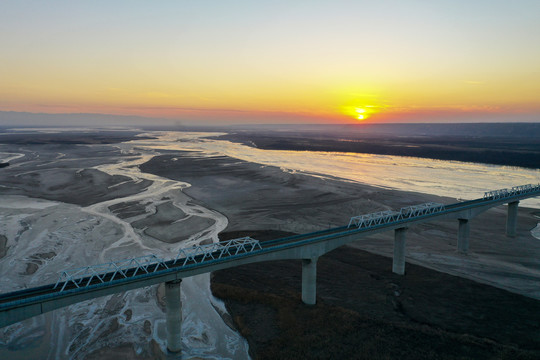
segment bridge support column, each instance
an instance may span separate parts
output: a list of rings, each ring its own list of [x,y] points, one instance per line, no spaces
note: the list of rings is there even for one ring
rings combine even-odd
[[[406,234],[407,228],[405,227],[396,229],[395,228],[394,249],[393,260],[392,271],[399,275],[404,275],[405,271],[405,254]]]
[[[165,283],[165,292],[166,314],[167,342],[167,349],[172,352],[177,352],[181,351],[182,345],[182,335],[181,331],[182,325],[182,311],[181,294],[180,290],[181,280],[176,280]]]
[[[310,305],[316,305],[316,280],[317,268],[316,268],[318,257],[315,257],[310,259],[302,259],[302,300],[305,304]]]
[[[517,219],[518,211],[518,207],[519,201],[516,201],[508,203],[506,231],[507,236],[511,237],[515,237],[516,235]]]
[[[462,253],[467,253],[469,248],[469,242],[470,224],[468,219],[458,219],[459,222],[458,237],[457,243],[458,251]]]

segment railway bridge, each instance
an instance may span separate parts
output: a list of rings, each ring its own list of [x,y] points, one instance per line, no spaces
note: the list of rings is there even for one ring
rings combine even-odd
[[[291,259],[302,259],[302,302],[313,306],[316,302],[316,285],[317,261],[319,257],[340,246],[380,232],[394,231],[394,247],[392,271],[400,276],[405,274],[405,250],[407,229],[415,224],[442,219],[454,219],[459,221],[457,240],[458,251],[467,253],[469,246],[470,220],[479,214],[499,205],[508,204],[507,213],[506,232],[509,237],[516,236],[518,205],[520,200],[540,196],[540,184],[516,186],[512,188],[485,192],[483,198],[446,205],[438,203],[427,203],[404,207],[400,209],[353,216],[347,225],[330,229],[261,242],[248,237],[217,243],[181,249],[173,259],[164,259],[151,255],[62,271],[56,283],[7,293],[0,294],[0,328],[62,307],[94,298],[165,282],[166,321],[167,327],[167,347],[171,352],[181,351],[181,333],[182,319],[180,293],[180,284],[183,278],[214,271],[256,262]]]

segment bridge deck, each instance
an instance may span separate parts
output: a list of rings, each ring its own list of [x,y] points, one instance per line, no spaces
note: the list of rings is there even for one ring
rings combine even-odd
[[[271,240],[260,243],[261,249],[250,252],[213,259],[201,261],[200,256],[185,264],[181,261],[175,263],[173,259],[156,265],[150,272],[142,273],[135,268],[127,269],[125,273],[125,278],[113,279],[113,273],[102,274],[101,278],[93,277],[82,278],[82,282],[87,284],[83,287],[79,287],[73,283],[50,284],[38,287],[0,294],[0,313],[46,301],[52,301],[84,293],[88,294],[87,299],[107,294],[100,290],[106,288],[113,288],[109,292],[118,292],[133,288],[151,285],[170,278],[172,274],[177,278],[192,276],[197,273],[210,272],[216,270],[219,263],[220,268],[235,266],[244,263],[241,259],[250,258],[250,262],[263,261],[267,260],[266,254],[285,251],[289,249],[303,247],[307,245],[335,240],[340,238],[351,239],[346,243],[370,234],[406,227],[416,223],[447,218],[459,218],[472,209],[484,211],[492,207],[540,195],[540,190],[501,198],[483,198],[446,205],[442,211],[434,213],[406,218],[388,223],[362,228],[353,228],[345,226],[304,234]],[[91,292],[97,292],[93,297]],[[1,327],[8,324],[0,324]],[[126,288],[124,284],[130,285]],[[70,304],[66,302],[63,306]]]

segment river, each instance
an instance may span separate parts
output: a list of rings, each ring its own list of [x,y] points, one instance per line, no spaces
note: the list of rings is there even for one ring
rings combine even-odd
[[[138,166],[160,153],[150,148],[136,148],[137,142],[118,145],[122,152],[131,156],[126,160],[99,165],[94,168],[108,174],[125,176],[137,182],[150,179],[153,183],[142,192],[82,207],[71,204],[16,195],[5,195],[0,200],[0,233],[9,238],[7,254],[0,261],[0,286],[2,292],[54,282],[62,271],[71,268],[150,254],[169,259],[175,257],[179,249],[206,241],[218,241],[217,234],[227,227],[227,218],[214,210],[192,203],[182,190],[191,184],[140,172]],[[18,359],[35,358],[58,359],[83,359],[101,349],[126,344],[137,354],[149,353],[148,345],[150,340],[166,352],[165,316],[156,303],[156,287],[148,287],[120,294],[86,301],[2,329],[0,333],[0,358]],[[183,345],[182,358],[223,359],[249,359],[247,342],[221,320],[221,316],[226,310],[223,303],[211,295],[209,273],[185,279],[182,283],[183,323]],[[133,228],[130,223],[111,212],[109,207],[126,202],[147,203],[151,212],[166,197],[187,216],[210,218],[212,225],[193,234],[185,241],[169,244],[152,238]],[[64,153],[42,154],[32,163],[31,168],[54,165],[70,159],[69,151]],[[20,167],[25,160],[25,153],[0,153],[4,160],[20,160],[14,167]]]
[[[220,135],[216,133],[152,132],[144,135],[157,136],[158,140],[137,140],[132,142],[138,146],[155,149],[199,151],[208,155],[224,155],[252,162],[280,167],[285,171],[310,173],[316,176],[331,176],[385,188],[451,197],[458,199],[473,199],[482,197],[485,191],[512,187],[516,185],[540,183],[540,169],[531,169],[516,167],[461,162],[386,155],[327,152],[263,150],[240,144],[208,137]],[[533,208],[540,209],[540,198],[523,200],[520,204]]]
[[[154,139],[139,139],[114,145],[126,153],[133,153],[134,159],[125,162],[99,165],[94,168],[112,175],[124,175],[136,180],[149,179],[154,183],[142,193],[82,207],[56,202],[20,197],[4,198],[0,203],[0,214],[4,221],[0,228],[8,237],[17,238],[17,251],[12,251],[2,260],[2,264],[16,264],[35,255],[37,247],[42,257],[35,281],[52,280],[65,265],[63,260],[77,258],[82,264],[96,258],[103,262],[130,254],[154,254],[170,258],[180,248],[207,239],[217,242],[217,234],[227,227],[227,219],[221,214],[186,201],[181,189],[192,185],[140,172],[137,166],[166,150],[180,150],[197,151],[202,156],[224,155],[251,162],[278,167],[287,172],[300,172],[322,177],[329,176],[385,188],[424,193],[463,199],[474,199],[482,196],[484,191],[540,182],[540,170],[522,168],[382,155],[324,152],[265,150],[213,138],[220,133],[172,132],[148,132]],[[14,325],[4,332],[2,344],[13,346],[33,346],[33,353],[22,352],[14,358],[23,358],[44,350],[48,358],[84,358],[87,353],[108,344],[95,329],[103,328],[111,316],[103,313],[100,309],[114,306],[109,303],[116,298],[108,298],[74,306],[27,322],[25,327]],[[210,294],[208,274],[184,280],[182,284],[184,308],[184,357],[215,358],[248,358],[246,342],[222,322],[218,312],[224,311],[223,304]],[[210,228],[192,236],[186,242],[171,244],[152,241],[133,229],[129,223],[113,215],[108,209],[112,205],[129,201],[159,202],[165,195],[172,198],[173,204],[187,214],[211,218],[215,222]],[[149,337],[132,325],[150,319],[152,323],[151,337],[161,349],[165,350],[164,318],[153,300],[156,290],[142,289],[124,294],[117,315],[112,315],[121,326],[112,341],[147,342]],[[40,282],[28,284],[27,278],[6,265],[0,268],[2,289],[12,289],[22,284],[35,286]],[[10,152],[0,154],[4,161],[24,160],[23,154]],[[95,233],[104,234],[97,242],[87,242],[84,248],[72,239],[80,238],[93,239]],[[520,202],[525,206],[540,209],[540,199],[531,199]],[[89,335],[76,335],[77,330],[83,328],[94,329]],[[60,216],[71,226],[59,226],[54,220]],[[133,319],[128,320],[122,315],[128,308],[133,312]],[[540,237],[540,226],[530,232],[536,237]],[[54,252],[57,262],[46,257]],[[67,154],[59,154],[57,159],[63,159]],[[57,245],[61,239],[62,247]]]

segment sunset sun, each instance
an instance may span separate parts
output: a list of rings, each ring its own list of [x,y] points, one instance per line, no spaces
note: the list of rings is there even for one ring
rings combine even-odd
[[[362,119],[363,121],[366,117],[366,110],[363,108],[356,108],[355,110],[357,114],[357,119],[361,121]]]
[[[360,106],[354,105],[351,105],[342,107],[342,112],[348,116],[353,118],[358,121],[364,121],[372,117],[372,116],[376,111],[376,107],[373,105],[364,105]]]

